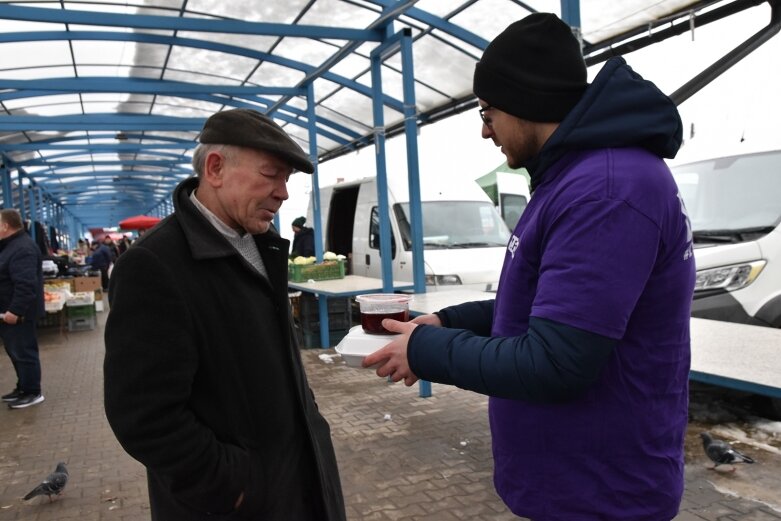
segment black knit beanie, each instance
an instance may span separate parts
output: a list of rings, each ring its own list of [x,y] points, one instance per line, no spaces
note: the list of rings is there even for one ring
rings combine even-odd
[[[298,217],[292,221],[291,225],[299,228],[303,228],[306,222],[306,217],[302,216],[301,216],[299,217]]]
[[[574,36],[570,27],[551,13],[535,13],[511,24],[488,45],[481,59],[476,65],[473,83],[474,94],[491,106],[523,119],[538,122],[560,122],[580,99],[587,85],[587,71],[578,40]]]

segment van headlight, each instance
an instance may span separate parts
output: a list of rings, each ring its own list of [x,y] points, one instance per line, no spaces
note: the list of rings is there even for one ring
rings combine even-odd
[[[723,289],[727,291],[732,291],[746,287],[754,281],[760,273],[766,264],[766,260],[761,260],[743,264],[708,269],[697,271],[695,287],[695,292],[700,291],[716,289]]]
[[[425,275],[425,284],[429,286],[459,285],[463,284],[462,283],[458,275],[452,274],[454,275]]]

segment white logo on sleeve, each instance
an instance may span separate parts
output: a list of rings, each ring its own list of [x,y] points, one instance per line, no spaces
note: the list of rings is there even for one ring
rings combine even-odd
[[[677,193],[677,197],[679,201],[681,207],[681,211],[684,218],[685,223],[687,232],[686,240],[687,242],[687,246],[684,253],[683,260],[687,260],[693,257],[693,234],[690,220],[689,215],[685,206],[683,198],[679,191]]]
[[[515,253],[519,246],[520,241],[518,237],[514,235],[512,235],[508,244],[508,248],[507,248],[510,253],[512,258],[514,258]]]

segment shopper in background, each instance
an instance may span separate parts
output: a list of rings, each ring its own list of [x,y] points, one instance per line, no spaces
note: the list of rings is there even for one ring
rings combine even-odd
[[[102,242],[107,247],[108,247],[111,253],[111,263],[114,263],[118,257],[120,253],[119,249],[117,245],[109,235],[105,235]]]
[[[99,270],[101,274],[102,287],[103,291],[108,291],[109,287],[109,268],[111,268],[115,258],[110,248],[103,242],[96,241],[92,243],[92,254],[90,260],[90,265],[95,269]]]
[[[108,420],[122,446],[147,468],[151,513],[154,520],[266,519],[270,520],[337,521],[346,519],[340,482],[328,424],[319,412],[306,378],[293,332],[287,289],[287,253],[290,244],[269,227],[287,196],[287,179],[296,169],[310,174],[315,169],[302,149],[269,117],[245,108],[218,112],[206,121],[192,160],[197,176],[181,182],[173,194],[175,212],[141,237],[119,258],[112,275],[106,331],[105,404]]]
[[[130,247],[131,243],[131,241],[128,236],[124,235],[120,240],[117,245],[118,251],[118,255],[120,255],[126,251]]]
[[[90,243],[89,245],[89,240],[83,239],[78,239],[77,247],[75,252],[84,257],[89,256],[91,252]]]
[[[311,257],[315,255],[314,236],[314,229],[305,226],[306,219],[303,215],[293,220],[291,227],[294,234],[294,239],[292,243],[291,254],[292,258],[299,256],[307,257]]]
[[[0,334],[6,351],[12,362],[17,378],[17,383],[14,390],[2,396],[2,401],[8,403],[9,408],[16,409],[23,408],[43,402],[44,398],[41,391],[41,368],[36,329],[37,319],[45,313],[43,289],[42,256],[38,247],[23,227],[23,222],[18,211],[14,209],[2,209],[0,213],[0,311],[2,315],[0,322]]]
[[[687,425],[690,311],[695,275],[690,226],[676,184],[663,158],[674,157],[682,141],[681,119],[673,102],[651,83],[641,78],[620,58],[611,58],[589,86],[579,43],[568,26],[552,14],[537,13],[511,25],[488,45],[474,72],[474,88],[483,122],[482,136],[500,146],[511,168],[525,167],[531,175],[532,197],[509,241],[495,300],[467,303],[414,319],[410,324],[385,319],[383,327],[402,336],[363,361],[366,366],[380,363],[377,375],[412,384],[418,377],[488,394],[497,492],[516,515],[544,521],[603,520],[664,521],[676,517],[684,487],[684,437]]]

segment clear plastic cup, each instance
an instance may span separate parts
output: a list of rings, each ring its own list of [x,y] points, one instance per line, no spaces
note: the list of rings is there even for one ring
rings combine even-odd
[[[409,320],[409,302],[411,298],[409,295],[397,294],[368,294],[364,295],[358,295],[355,299],[359,302],[362,329],[369,334],[380,334],[387,335],[393,333],[382,327],[382,320],[388,318],[405,322]]]

